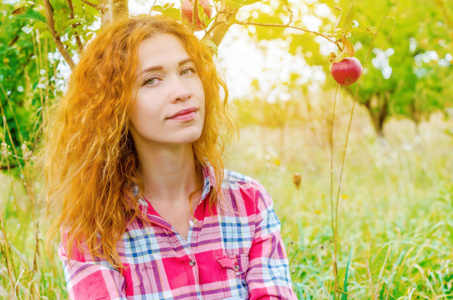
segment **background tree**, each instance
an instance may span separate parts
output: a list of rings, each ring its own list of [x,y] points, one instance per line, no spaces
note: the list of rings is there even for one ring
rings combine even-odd
[[[263,9],[259,7],[251,11],[251,18],[240,24],[249,24],[248,28],[253,26],[253,30],[249,29],[250,36],[258,41],[263,40],[282,39],[288,41],[288,49],[291,54],[303,56],[307,63],[313,66],[322,66],[328,78],[324,89],[332,89],[336,84],[330,77],[330,64],[328,60],[328,52],[338,50],[324,38],[303,31],[289,30],[288,28],[271,26],[273,24],[285,25],[289,20],[296,26],[303,27],[318,20],[318,31],[338,40],[344,30],[350,33],[349,39],[355,46],[357,58],[364,62],[374,34],[381,19],[391,7],[389,17],[385,22],[375,42],[371,55],[371,60],[366,67],[365,73],[361,81],[357,101],[366,107],[377,134],[383,136],[384,122],[394,115],[410,118],[417,124],[424,119],[428,119],[432,112],[445,110],[449,105],[452,96],[450,86],[452,76],[451,67],[453,40],[450,16],[453,9],[453,4],[442,1],[425,1],[415,6],[412,1],[405,0],[373,2],[373,10],[366,1],[340,1],[322,0],[308,2],[299,6],[282,1],[276,5],[271,1],[261,1],[262,5],[272,6],[268,13],[256,13]],[[352,97],[355,90],[355,84],[344,89]],[[259,24],[267,24],[267,26],[256,26]]]

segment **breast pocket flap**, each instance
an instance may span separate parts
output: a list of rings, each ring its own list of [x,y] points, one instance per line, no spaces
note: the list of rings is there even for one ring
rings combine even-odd
[[[217,260],[222,267],[228,269],[235,271],[238,275],[243,273],[247,271],[249,262],[248,257],[247,255],[225,255],[217,258]]]

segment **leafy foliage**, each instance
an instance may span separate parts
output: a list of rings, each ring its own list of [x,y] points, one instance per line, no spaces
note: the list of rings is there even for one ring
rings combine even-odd
[[[281,1],[277,6],[271,1],[263,1],[270,9],[265,9],[271,13],[259,13],[263,6],[256,6],[249,21],[256,23],[264,23],[283,24],[291,16],[293,25],[303,28],[317,20],[319,22],[318,31],[331,39],[339,40],[344,32],[356,47],[356,56],[366,67],[364,75],[361,80],[357,100],[367,108],[377,132],[382,135],[384,121],[394,116],[410,118],[417,123],[428,118],[434,111],[445,111],[450,106],[452,95],[450,82],[453,78],[451,70],[453,43],[453,28],[448,17],[453,11],[453,7],[451,3],[424,1],[419,6],[408,0],[372,2],[344,0],[339,3],[329,0],[321,0],[297,5],[293,4],[286,7]],[[276,29],[270,26],[256,26],[254,30],[249,31],[251,37],[257,40],[281,39],[287,41],[289,53],[302,56],[311,66],[322,66],[325,73],[330,74],[330,63],[324,49],[329,46],[329,42],[325,39],[303,31]],[[337,84],[329,78],[323,88],[331,89]],[[352,97],[355,92],[356,84],[345,88]],[[388,16],[379,31],[379,25],[388,12]],[[372,51],[368,63],[366,60],[370,46]],[[331,46],[332,51],[339,50]]]
[[[47,54],[54,51],[53,43],[46,38],[38,39],[35,31],[31,30],[34,22],[29,19],[21,17],[13,17],[12,13],[15,8],[9,4],[0,4],[1,9],[0,20],[2,29],[0,33],[0,73],[0,94],[1,106],[4,117],[3,122],[0,126],[1,130],[1,141],[8,150],[3,153],[2,169],[6,169],[8,164],[11,168],[15,168],[18,175],[18,166],[24,164],[24,158],[29,157],[28,149],[32,148],[43,118],[43,112],[42,108],[53,96],[55,85],[55,69],[58,63],[49,59]],[[23,14],[35,20],[40,19],[39,14],[34,14],[30,8]]]
[[[61,94],[64,85],[58,78],[62,76],[57,71],[62,62],[45,16],[44,6],[38,3],[20,2],[14,5],[0,3],[1,9],[0,21],[2,30],[0,34],[0,59],[4,62],[0,66],[1,102],[5,118],[4,122],[0,127],[2,131],[0,139],[4,144],[3,159],[1,166],[2,170],[13,169],[14,174],[18,176],[26,160],[30,158],[30,151],[34,148],[40,127],[44,119],[48,108]],[[61,38],[64,48],[75,58],[96,31],[89,28],[99,19],[99,11],[79,0],[69,1],[54,0],[50,2],[53,8],[53,18],[57,35]]]

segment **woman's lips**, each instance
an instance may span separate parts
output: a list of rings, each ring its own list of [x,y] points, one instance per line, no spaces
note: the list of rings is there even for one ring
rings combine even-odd
[[[194,112],[193,112],[185,114],[179,115],[170,119],[171,120],[172,120],[189,121],[195,118],[195,117],[197,113],[196,111]]]
[[[175,114],[168,118],[166,118],[170,120],[189,121],[195,118],[196,114],[197,114],[198,108],[194,107],[186,109],[184,109],[179,111]]]

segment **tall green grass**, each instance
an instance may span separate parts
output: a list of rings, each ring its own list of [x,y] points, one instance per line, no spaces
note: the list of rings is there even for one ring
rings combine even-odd
[[[453,127],[453,121],[444,121],[440,115],[433,116],[431,121],[420,124],[420,136],[416,136],[414,124],[406,120],[391,120],[385,126],[386,140],[377,139],[369,122],[366,112],[360,109],[354,119],[346,158],[340,203],[338,236],[339,246],[339,275],[347,293],[343,294],[342,298],[357,299],[453,299],[453,266],[452,262],[453,222],[453,138],[446,132]],[[334,290],[333,255],[330,200],[330,147],[325,129],[314,119],[311,124],[302,124],[284,129],[287,139],[283,148],[280,142],[279,131],[259,127],[242,129],[239,143],[227,151],[227,167],[244,173],[261,181],[273,197],[276,211],[282,221],[282,235],[287,247],[294,287],[300,299],[333,299]],[[344,119],[336,129],[334,157],[334,173],[338,176],[341,160],[341,152],[347,125]],[[294,172],[302,173],[302,188],[298,191],[292,181]],[[345,281],[345,271],[349,273]]]

